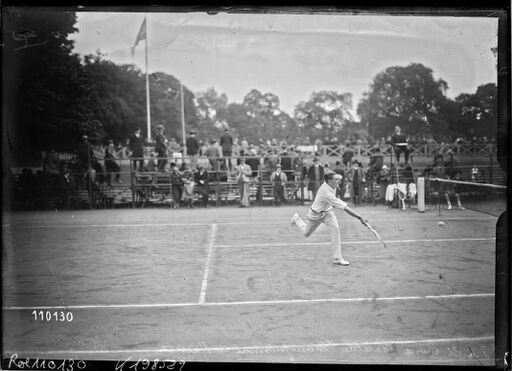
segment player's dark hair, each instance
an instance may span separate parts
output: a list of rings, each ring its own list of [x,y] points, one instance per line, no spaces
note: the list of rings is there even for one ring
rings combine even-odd
[[[333,179],[333,178],[335,174],[334,172],[329,172],[325,174],[324,175],[324,181],[327,182],[328,182]]]

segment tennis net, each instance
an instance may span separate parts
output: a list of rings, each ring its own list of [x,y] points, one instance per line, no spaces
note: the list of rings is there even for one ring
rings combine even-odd
[[[483,183],[479,183],[464,181],[443,179],[441,178],[431,178],[431,191],[434,195],[440,209],[448,208],[450,203],[453,209],[457,209],[460,205],[461,207],[496,216],[500,216],[507,208],[507,186]]]

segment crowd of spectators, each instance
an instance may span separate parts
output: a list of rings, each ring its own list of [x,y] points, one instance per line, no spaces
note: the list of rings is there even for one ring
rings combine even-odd
[[[184,146],[172,137],[167,139],[163,125],[158,125],[153,142],[149,147],[141,128],[137,128],[122,147],[121,143],[115,146],[113,140],[108,140],[105,146],[92,144],[85,134],[77,146],[74,155],[65,161],[59,161],[57,154],[53,149],[44,155],[42,167],[34,173],[30,168],[24,168],[19,176],[18,187],[29,195],[42,188],[51,189],[63,196],[65,205],[70,204],[70,195],[76,190],[98,191],[102,186],[112,187],[114,182],[121,184],[122,169],[120,161],[130,157],[131,169],[140,172],[166,172],[170,174],[172,195],[176,206],[194,207],[194,201],[197,193],[203,206],[208,206],[208,183],[213,180],[225,181],[231,176],[238,184],[241,208],[247,206],[248,183],[252,181],[264,181],[271,184],[275,204],[280,205],[287,201],[287,186],[290,182],[303,181],[307,198],[313,198],[322,181],[324,173],[331,171],[344,175],[343,183],[338,191],[339,197],[352,200],[356,205],[362,201],[368,179],[380,188],[379,201],[384,199],[384,190],[392,181],[391,169],[386,166],[370,164],[365,170],[360,158],[355,159],[355,149],[359,146],[372,146],[375,150],[369,152],[378,155],[381,147],[393,145],[397,163],[400,162],[400,154],[404,153],[405,166],[408,162],[409,152],[396,146],[406,140],[407,145],[436,145],[446,143],[462,145],[475,145],[495,143],[495,137],[443,137],[436,140],[432,136],[406,135],[396,132],[386,137],[376,138],[366,135],[352,135],[346,138],[330,137],[312,139],[306,137],[292,141],[278,138],[260,139],[254,144],[245,138],[234,136],[227,127],[219,138],[198,139],[194,131],[190,131]],[[339,157],[333,159],[336,164],[333,170],[329,168],[329,163],[321,164],[318,149],[327,146],[335,150],[328,155]],[[432,164],[428,164],[424,173],[428,174]],[[35,197],[27,197],[27,205]],[[303,152],[311,146],[312,152]]]

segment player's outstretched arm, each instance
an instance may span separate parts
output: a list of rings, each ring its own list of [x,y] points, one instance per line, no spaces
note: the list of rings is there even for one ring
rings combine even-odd
[[[367,224],[368,222],[368,220],[349,207],[348,206],[343,210],[353,217],[360,220],[362,224]]]

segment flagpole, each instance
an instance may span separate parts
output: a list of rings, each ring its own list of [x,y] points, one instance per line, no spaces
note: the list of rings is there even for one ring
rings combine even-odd
[[[180,80],[180,87],[181,107],[181,112],[182,130],[182,134],[184,149],[183,154],[184,158],[187,154],[186,138],[185,131],[185,127],[184,108],[184,101],[183,86]]]
[[[145,41],[145,53],[146,75],[146,100],[147,120],[147,130],[148,144],[151,140],[151,124],[150,101],[149,79],[148,70],[148,32],[147,15],[145,15],[145,19],[144,21],[146,26],[145,29],[146,34]]]

